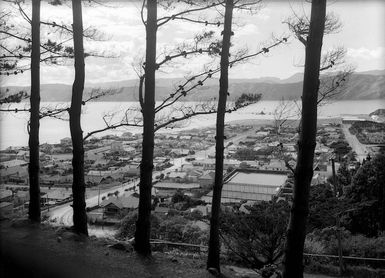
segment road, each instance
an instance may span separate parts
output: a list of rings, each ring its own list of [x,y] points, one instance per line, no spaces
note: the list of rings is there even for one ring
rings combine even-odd
[[[349,129],[351,125],[349,124],[344,124],[342,128],[343,128],[343,130],[345,137],[346,140],[352,148],[357,154],[357,160],[361,161],[360,162],[367,157],[368,153],[368,151],[365,145],[359,142],[359,141],[356,136],[351,134],[349,130]]]
[[[47,212],[48,221],[59,226],[73,226],[73,210],[69,203],[63,205],[56,207]],[[105,190],[101,190],[100,195],[93,196],[86,199],[86,207],[92,207],[98,205],[98,202],[101,201],[104,196],[107,196],[108,193],[113,193],[119,190],[119,194],[124,194],[125,190],[135,192],[130,188],[135,187],[135,183],[137,184],[136,179],[135,181],[110,188]],[[93,228],[90,227],[89,232],[90,235],[99,235],[102,228],[97,228],[99,227]]]
[[[129,192],[133,193],[135,192],[133,188],[139,192],[139,188],[137,186],[139,179],[133,181],[128,183],[124,183],[118,186],[106,189],[100,191],[100,196],[97,190],[87,194],[93,196],[86,196],[86,206],[91,207],[96,206],[101,201],[103,197],[107,197],[108,194],[118,191],[121,196],[125,192]],[[69,203],[56,207],[51,209],[47,212],[48,220],[52,225],[63,226],[73,226],[73,210]],[[185,161],[185,157],[173,159],[173,166],[166,169],[162,171],[157,171],[153,172],[153,179],[162,173],[166,174],[167,172],[171,172],[181,168],[181,167]],[[111,235],[112,231],[108,229],[105,229],[94,226],[89,226],[89,234],[97,236],[107,236]],[[214,145],[205,150],[197,151],[194,156],[198,159],[203,159],[207,158],[208,154],[215,152],[215,145]],[[247,136],[255,133],[255,131],[253,130],[236,136],[232,138],[225,140],[225,147],[228,142],[239,142],[243,138]]]
[[[134,193],[137,189],[139,193],[138,183],[139,179],[135,179],[134,181],[126,183],[121,184],[121,185],[106,189],[100,191],[100,196],[97,191],[94,191],[92,195],[86,198],[86,207],[92,207],[98,205],[99,202],[110,193],[119,192],[119,196],[126,192]],[[48,217],[48,221],[54,225],[61,226],[73,226],[73,208],[71,207],[71,203],[69,203],[50,209],[46,214]],[[161,172],[157,171],[153,172],[153,180],[157,176],[163,172],[168,172],[173,171],[180,168],[184,162],[184,158],[179,158],[174,160],[174,164],[172,167],[168,168]],[[99,236],[108,235],[112,234],[110,230],[101,228],[94,226],[89,227],[89,234]]]

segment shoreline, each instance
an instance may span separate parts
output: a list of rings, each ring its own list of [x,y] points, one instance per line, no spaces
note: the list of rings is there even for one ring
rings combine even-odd
[[[225,125],[250,125],[254,127],[259,127],[271,125],[274,125],[275,119],[256,119],[250,118],[248,119],[244,119],[230,120],[225,122]],[[202,128],[206,129],[207,128],[211,128],[215,129],[215,122],[207,125],[198,126],[194,124],[189,125],[183,128],[176,128],[172,131],[165,129],[159,132],[160,134],[169,132],[170,133],[180,133],[187,132],[191,130]],[[341,117],[329,117],[327,118],[319,118],[317,121],[319,125],[327,123],[341,123]],[[110,130],[114,132],[112,133],[107,132],[99,135],[94,137],[98,138],[107,135],[113,135],[122,136],[120,135],[128,130],[123,129],[121,130]],[[15,148],[27,148],[29,145],[10,145],[1,147],[0,151],[4,151],[10,147]],[[299,124],[300,120],[298,119],[288,119],[286,125],[293,126]],[[59,144],[61,138],[56,140],[57,143],[44,142],[50,144]],[[132,132],[133,134],[138,133],[136,132]]]

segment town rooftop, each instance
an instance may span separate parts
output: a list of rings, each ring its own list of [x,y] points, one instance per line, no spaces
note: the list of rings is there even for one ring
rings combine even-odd
[[[237,171],[228,181],[228,183],[246,184],[250,184],[255,185],[255,184],[271,186],[276,187],[282,185],[283,185],[287,178],[286,174],[265,173],[261,173],[249,172],[251,173],[243,172],[239,172]]]

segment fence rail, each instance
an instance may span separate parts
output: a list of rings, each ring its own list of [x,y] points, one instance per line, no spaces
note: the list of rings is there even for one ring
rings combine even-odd
[[[164,244],[172,246],[189,247],[194,247],[202,249],[208,249],[208,246],[204,245],[200,245],[194,244],[185,243],[173,242],[156,239],[151,239],[151,244]],[[342,256],[343,259],[353,260],[372,261],[381,262],[385,262],[385,257],[384,259],[380,258],[359,257],[350,256]],[[302,255],[309,257],[316,257],[333,258],[337,259],[340,257],[337,255],[319,254],[305,253]]]
[[[385,262],[385,259],[379,258],[360,257],[348,256],[342,256],[343,259],[359,260],[372,261],[381,261]],[[316,257],[335,258],[339,258],[339,256],[337,255],[318,254],[317,254],[306,253],[302,254],[305,256]]]

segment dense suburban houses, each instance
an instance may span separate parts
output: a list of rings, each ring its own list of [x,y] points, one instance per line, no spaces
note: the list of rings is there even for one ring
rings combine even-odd
[[[225,127],[226,136],[222,200],[223,205],[255,202],[282,198],[290,200],[292,193],[292,170],[295,166],[297,153],[296,142],[298,135],[296,124],[293,122],[280,128],[278,134],[273,125],[258,126],[233,124]],[[180,193],[202,202],[199,206],[206,206],[206,211],[210,211],[210,206],[215,173],[215,153],[213,148],[215,131],[212,127],[165,134],[156,134],[155,143],[154,168],[157,174],[154,181],[153,196],[157,200],[153,207],[158,211],[166,211],[174,195]],[[107,190],[138,179],[141,149],[141,135],[126,132],[121,135],[109,135],[99,138],[92,138],[85,142],[85,181],[89,196],[100,195],[100,190]],[[357,167],[355,153],[346,141],[342,128],[342,124],[348,124],[352,133],[363,143],[384,144],[384,124],[380,122],[381,116],[352,116],[346,115],[338,120],[319,124],[315,154],[313,184],[324,183],[332,174],[332,159],[337,170],[340,160],[348,156],[349,168]],[[71,190],[72,178],[72,148],[70,138],[62,138],[59,144],[41,144],[41,200],[43,208],[49,208],[72,200]],[[22,214],[28,206],[28,149],[24,147],[10,147],[1,152],[0,173],[1,185],[1,214],[5,215],[17,212]],[[88,209],[90,223],[114,223],[126,212],[137,208],[138,198],[128,192],[123,195],[111,194],[99,201],[99,205]],[[138,187],[134,186],[134,195],[139,193]],[[169,170],[174,165],[178,166]]]

